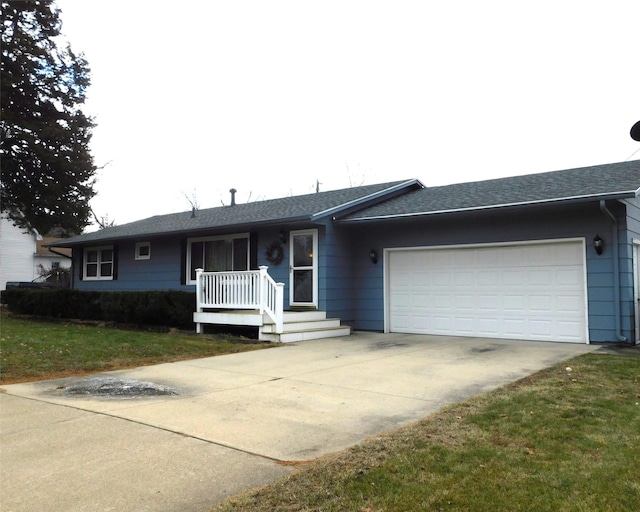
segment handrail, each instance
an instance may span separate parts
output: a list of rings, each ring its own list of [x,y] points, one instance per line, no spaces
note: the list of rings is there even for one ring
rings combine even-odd
[[[284,284],[275,282],[267,272],[268,266],[260,266],[258,270],[246,271],[206,272],[202,269],[196,269],[196,312],[203,312],[204,308],[227,309],[257,309],[262,314],[267,314],[275,324],[275,330],[278,334],[283,332],[283,308]]]

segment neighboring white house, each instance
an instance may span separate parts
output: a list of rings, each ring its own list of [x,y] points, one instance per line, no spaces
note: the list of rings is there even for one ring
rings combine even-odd
[[[71,267],[71,259],[59,254],[55,254],[42,245],[59,239],[52,238],[44,238],[36,231],[27,232],[23,229],[15,226],[11,220],[1,214],[0,219],[0,289],[5,290],[7,282],[17,281],[28,282],[40,277],[43,269],[46,271],[57,268],[63,269]],[[61,253],[67,253],[70,257],[70,251],[63,249],[56,249]]]

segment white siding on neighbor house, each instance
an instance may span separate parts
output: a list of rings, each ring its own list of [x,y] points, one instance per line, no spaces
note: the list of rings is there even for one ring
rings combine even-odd
[[[37,235],[34,233],[25,233],[24,230],[13,225],[13,223],[4,216],[0,216],[0,289],[5,289],[7,281],[31,281],[36,277],[34,259],[36,248]]]
[[[71,267],[71,259],[63,256],[57,256],[53,253],[46,255],[34,254],[34,278],[38,277],[41,267],[46,271],[51,270],[54,263],[57,263],[60,269],[67,269]]]

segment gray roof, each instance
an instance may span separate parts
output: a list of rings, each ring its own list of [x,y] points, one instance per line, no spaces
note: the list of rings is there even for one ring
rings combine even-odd
[[[530,205],[605,199],[618,199],[636,197],[640,190],[640,160],[482,181],[425,188],[418,180],[406,180],[242,204],[199,210],[194,218],[189,211],[157,216],[59,241],[50,246],[67,247],[96,242],[107,242],[119,239],[186,233],[192,234],[219,229],[241,229],[262,224],[277,224],[319,220],[331,216],[338,217],[339,222],[354,222]]]
[[[377,201],[389,194],[397,193],[403,190],[422,186],[418,180],[405,180],[392,182],[276,199],[198,210],[194,218],[191,211],[156,216],[126,224],[120,225],[62,240],[50,245],[61,247],[68,247],[96,242],[106,242],[119,239],[144,237],[183,233],[193,233],[234,227],[253,226],[260,224],[312,221],[328,216],[336,215],[357,206]]]
[[[340,221],[360,221],[423,215],[428,215],[559,202],[570,202],[605,199],[618,199],[636,197],[640,188],[640,160],[581,168],[482,181],[424,188],[415,190],[345,216]]]

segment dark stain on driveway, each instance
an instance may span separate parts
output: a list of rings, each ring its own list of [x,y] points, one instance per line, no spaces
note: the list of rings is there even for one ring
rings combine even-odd
[[[76,396],[125,399],[144,397],[167,396],[177,396],[182,394],[179,389],[150,382],[127,379],[123,379],[112,377],[97,376],[80,380],[71,384],[58,386],[56,393],[68,396]]]
[[[406,347],[410,345],[407,343],[403,343],[391,341],[386,341],[388,342],[379,341],[381,342],[377,342],[370,345],[371,350],[382,350],[392,348],[402,347]]]

